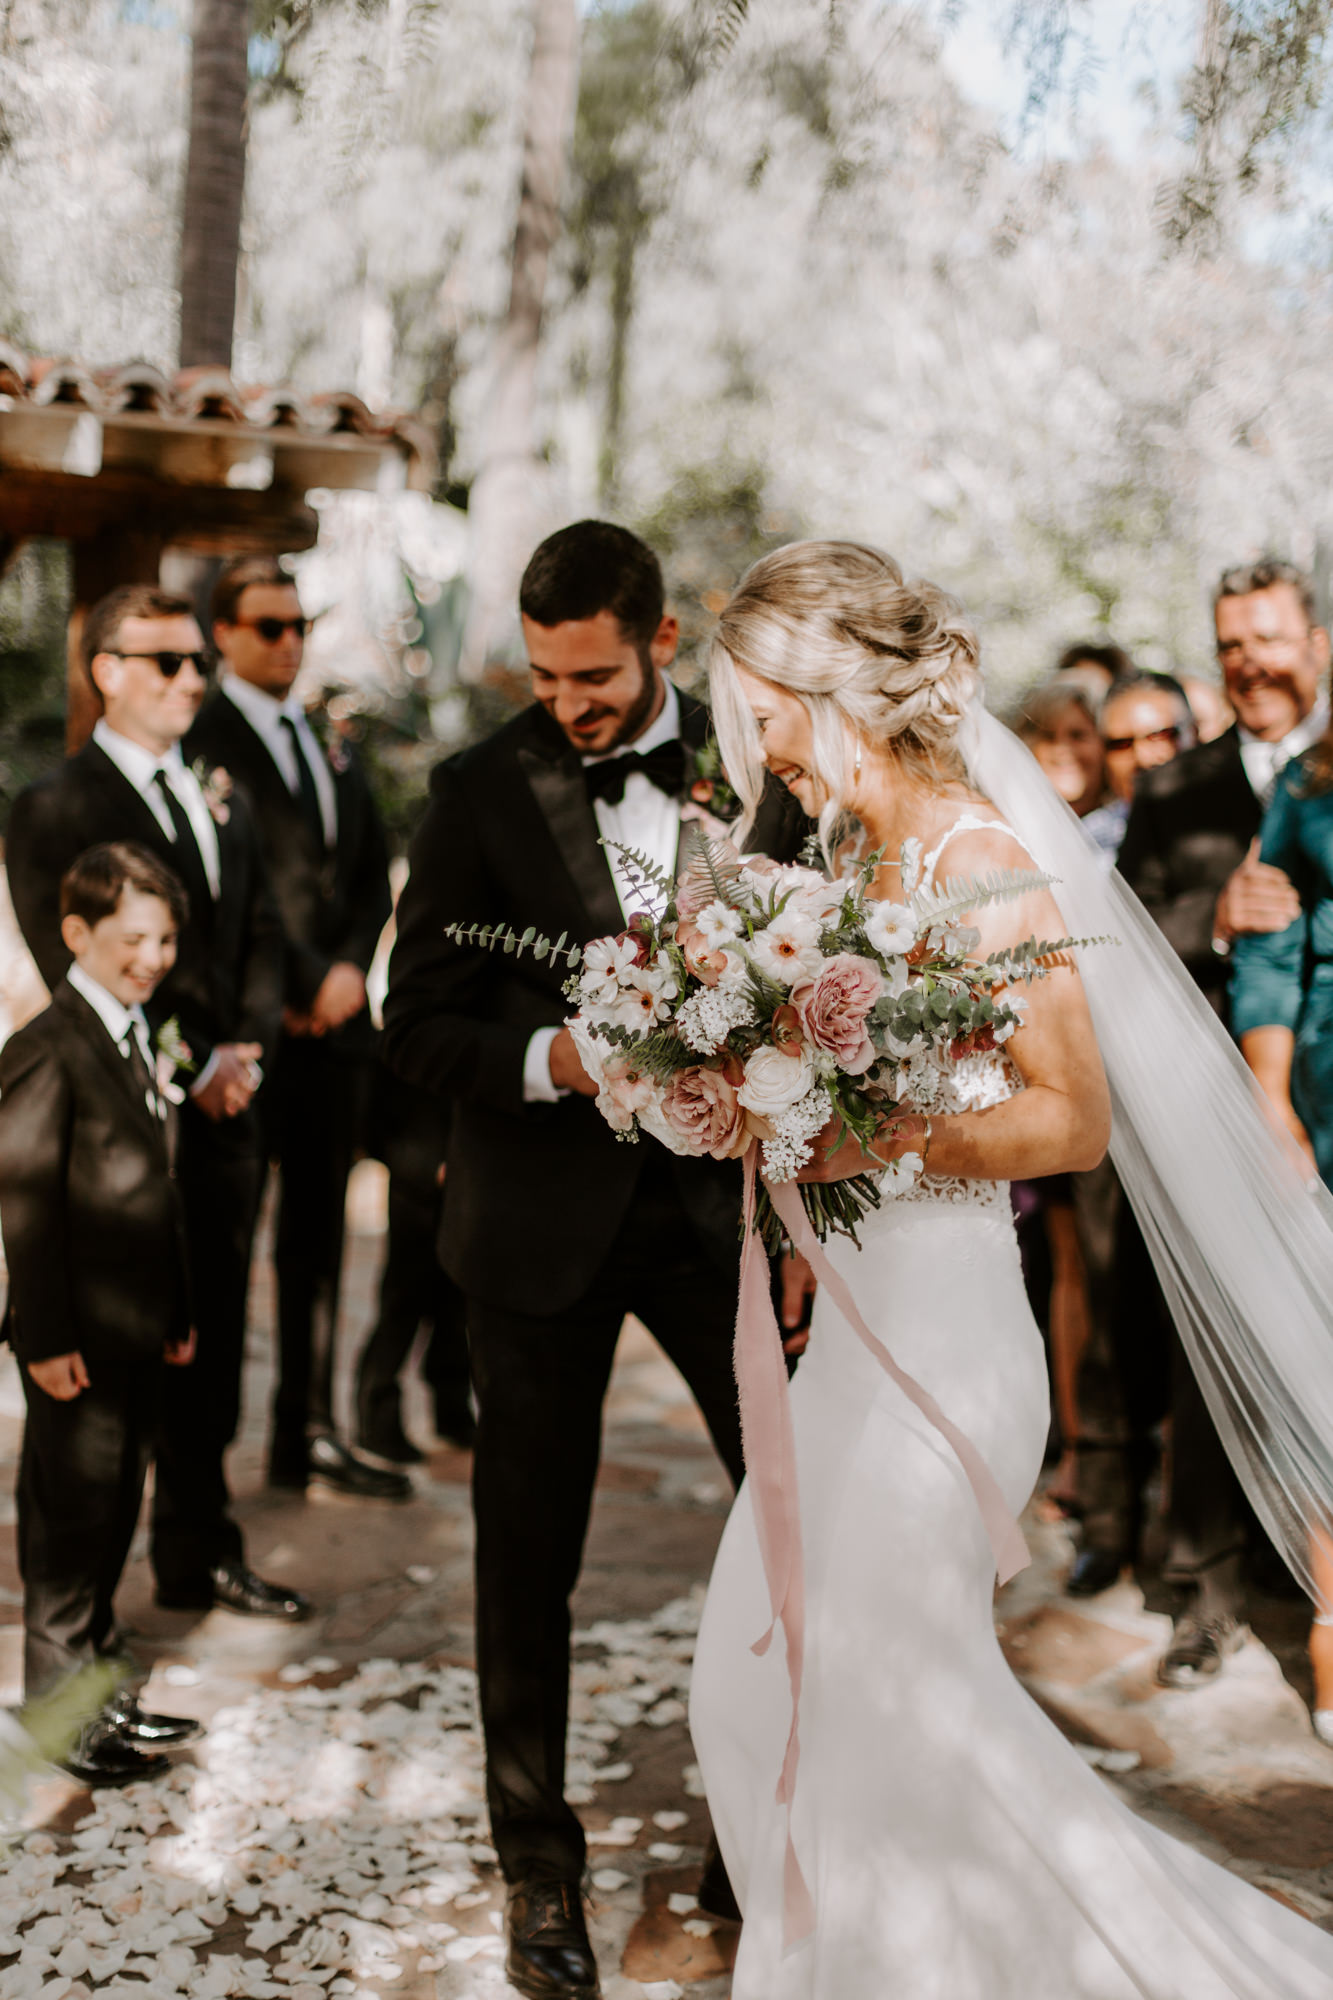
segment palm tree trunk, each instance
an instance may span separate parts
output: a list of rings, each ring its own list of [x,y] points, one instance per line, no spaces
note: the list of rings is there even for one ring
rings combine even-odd
[[[470,498],[469,609],[459,667],[464,680],[479,680],[489,660],[504,655],[512,638],[517,589],[538,521],[540,469],[537,456],[536,398],[542,315],[550,256],[558,232],[560,204],[576,93],[578,65],[578,0],[534,0],[532,49],[525,117],[523,167],[507,314],[497,341],[482,457]]]
[[[189,144],[182,226],[180,360],[182,367],[210,364],[231,367],[246,151],[245,125],[250,0],[194,0]]]

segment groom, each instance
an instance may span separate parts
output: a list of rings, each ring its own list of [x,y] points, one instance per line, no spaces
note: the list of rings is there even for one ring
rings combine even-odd
[[[647,853],[670,874],[708,715],[666,677],[679,637],[653,551],[624,528],[589,520],[555,533],[535,551],[522,581],[520,603],[535,702],[491,738],[438,766],[401,901],[384,1018],[387,1060],[409,1082],[451,1102],[452,1127],[439,1254],[464,1293],[479,1416],[474,1479],[479,1679],[493,1838],[508,1885],[508,1979],[531,2000],[587,2000],[599,1991],[578,1889],[586,1855],[583,1829],[563,1795],[569,1668],[569,1598],[577,1580],[599,1458],[602,1405],[623,1317],[638,1314],[687,1380],[734,1481],[743,1469],[731,1358],[738,1252],[739,1171],[732,1164],[678,1159],[652,1140],[620,1145],[599,1115],[564,1019],[566,965],[460,947],[443,937],[450,921],[508,924],[579,944],[622,930],[638,905],[598,839],[614,839]],[[791,797],[773,784],[749,844],[785,861],[797,855],[807,825]]]

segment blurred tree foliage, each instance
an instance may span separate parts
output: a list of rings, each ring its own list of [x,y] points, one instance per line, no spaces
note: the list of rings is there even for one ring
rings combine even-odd
[[[9,807],[16,794],[63,755],[66,665],[65,629],[71,584],[69,553],[64,543],[34,539],[23,546],[0,581],[0,827],[7,820]]]

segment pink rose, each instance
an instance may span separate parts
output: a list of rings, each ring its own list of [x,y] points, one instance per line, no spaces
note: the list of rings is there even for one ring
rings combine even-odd
[[[705,1153],[717,1159],[736,1157],[748,1143],[745,1119],[735,1088],[723,1070],[698,1065],[677,1072],[667,1086],[661,1102],[661,1112],[670,1129],[696,1154]]]
[[[816,978],[795,988],[791,996],[810,1042],[834,1056],[843,1072],[860,1075],[875,1061],[875,1050],[866,1030],[866,1020],[882,989],[880,971],[865,958],[844,952],[828,959]]]

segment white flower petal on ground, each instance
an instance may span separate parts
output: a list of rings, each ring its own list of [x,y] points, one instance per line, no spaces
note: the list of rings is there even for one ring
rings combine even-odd
[[[668,1833],[677,1831],[687,1824],[688,1814],[677,1810],[659,1810],[652,1815],[653,1823],[661,1830]]]

